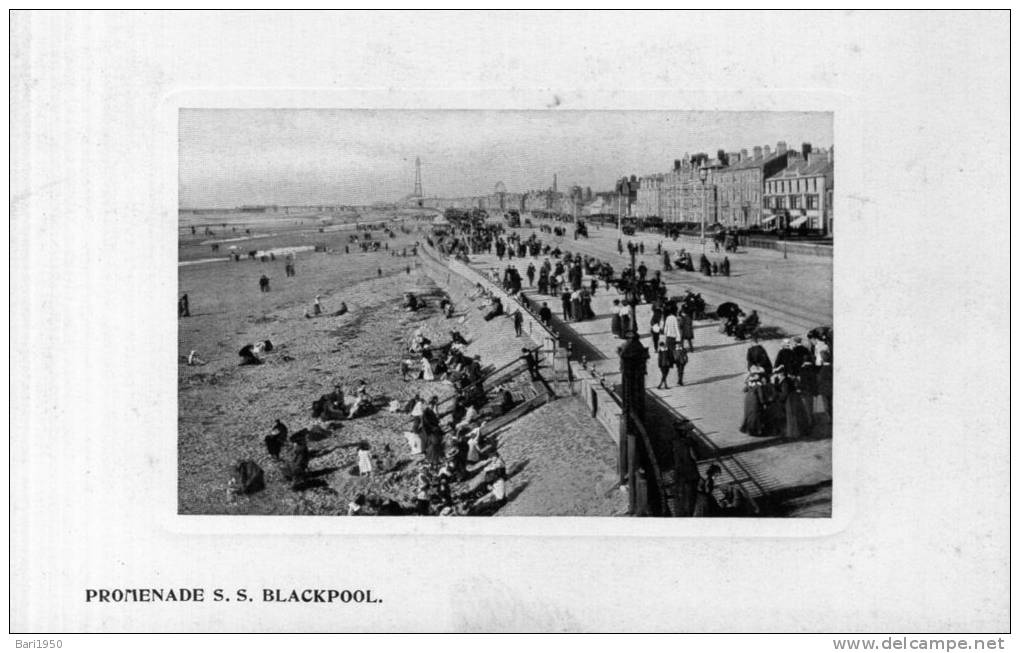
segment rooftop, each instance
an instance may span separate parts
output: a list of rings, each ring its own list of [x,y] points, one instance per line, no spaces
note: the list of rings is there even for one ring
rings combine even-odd
[[[722,171],[736,171],[750,169],[763,166],[767,163],[773,161],[782,155],[774,151],[759,158],[750,157],[723,168]]]
[[[826,155],[821,154],[818,156],[812,156],[808,161],[802,158],[790,159],[786,168],[775,175],[772,179],[824,175],[833,173],[833,162],[829,160]]]

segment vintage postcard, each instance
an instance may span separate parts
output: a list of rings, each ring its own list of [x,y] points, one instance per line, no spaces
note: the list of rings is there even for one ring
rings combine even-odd
[[[833,293],[835,150],[831,112],[305,110],[181,108],[179,113],[178,502],[180,514],[493,517],[519,516],[828,518],[832,515]],[[602,137],[626,131],[622,143]]]
[[[75,633],[521,632],[892,633],[874,640],[817,639],[814,648],[921,648],[909,633],[964,633],[973,650],[1009,628],[1009,377],[1000,342],[1008,337],[1008,246],[1009,20],[1004,12],[117,12],[15,11],[11,21],[11,268],[10,629],[19,648],[56,648]]]

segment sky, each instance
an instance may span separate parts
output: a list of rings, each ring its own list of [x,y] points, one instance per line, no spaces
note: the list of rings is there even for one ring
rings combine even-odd
[[[413,192],[415,156],[421,157],[423,190],[426,196],[455,197],[488,194],[501,180],[509,193],[550,187],[556,173],[560,190],[572,185],[589,186],[594,190],[611,190],[619,177],[666,172],[684,153],[732,151],[785,141],[793,149],[807,141],[817,148],[833,145],[831,112],[566,111],[562,110],[522,111],[257,109],[181,109],[179,116],[179,207],[184,208],[226,208],[249,204],[335,204],[358,205],[397,200]]]

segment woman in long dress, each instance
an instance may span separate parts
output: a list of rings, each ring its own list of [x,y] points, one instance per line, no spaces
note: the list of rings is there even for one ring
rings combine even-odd
[[[611,315],[611,333],[618,338],[623,336],[621,328],[622,327],[621,318],[619,312],[619,300],[613,300],[613,309]]]
[[[745,380],[744,397],[744,416],[740,431],[752,436],[758,436],[762,435],[764,425],[763,418],[765,407],[763,392],[764,388],[764,379],[762,367],[752,366]]]
[[[785,374],[784,368],[780,365],[777,369],[775,388],[777,393],[776,403],[782,406],[785,414],[785,436],[789,439],[800,439],[810,436],[810,420],[794,380]]]

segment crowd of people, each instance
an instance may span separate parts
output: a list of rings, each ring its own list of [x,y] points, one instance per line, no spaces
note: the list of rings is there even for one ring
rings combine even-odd
[[[747,352],[747,373],[744,385],[744,413],[740,431],[756,437],[784,437],[790,439],[801,439],[810,437],[815,422],[821,413],[831,424],[832,414],[832,338],[830,329],[816,329],[808,333],[807,342],[801,336],[785,339],[773,361],[756,338]]]
[[[356,444],[356,459],[348,473],[366,479],[368,485],[347,505],[347,515],[486,515],[495,513],[507,500],[507,471],[495,440],[485,428],[487,422],[517,406],[511,388],[505,384],[486,389],[481,356],[466,354],[468,342],[456,327],[449,330],[449,342],[436,345],[426,334],[424,327],[417,327],[407,341],[406,352],[414,358],[401,360],[402,377],[439,382],[453,387],[453,396],[442,404],[434,393],[426,401],[420,392],[402,406],[390,404],[390,410],[408,413],[412,423],[404,433],[408,448],[407,456],[396,453],[388,444],[378,451],[364,439]],[[264,440],[266,451],[279,468],[282,478],[297,491],[315,485],[316,477],[307,467],[316,454],[309,449],[309,443],[330,437],[343,422],[371,415],[381,409],[380,398],[373,398],[363,380],[351,389],[338,382],[331,391],[312,402],[311,417],[318,422],[313,426],[292,432],[278,419]],[[415,483],[413,504],[382,495],[373,481],[398,470],[408,456],[414,465]],[[232,470],[231,486],[235,492],[253,492],[264,487],[265,478],[257,462],[239,460]],[[262,364],[259,355],[274,348],[269,341],[246,345],[241,351],[242,365]],[[479,300],[479,307],[488,316],[501,300],[480,286],[470,299]],[[413,292],[404,295],[408,310],[420,310],[428,304]],[[447,295],[442,297],[437,308],[448,319],[453,317],[453,303]],[[521,350],[533,379],[537,374],[537,363],[528,349]],[[325,313],[317,295],[309,318]]]

